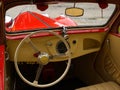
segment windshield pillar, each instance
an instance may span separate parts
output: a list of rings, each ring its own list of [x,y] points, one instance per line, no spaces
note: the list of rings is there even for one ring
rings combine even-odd
[[[4,20],[5,22],[5,15],[4,17],[5,13],[4,10],[5,12],[4,7],[4,0],[0,0],[0,45],[5,44],[5,28],[4,23],[5,25]]]

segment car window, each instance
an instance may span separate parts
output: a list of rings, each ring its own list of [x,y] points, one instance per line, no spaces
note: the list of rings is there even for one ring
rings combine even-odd
[[[108,7],[102,10],[97,3],[76,3],[76,7],[81,8],[85,11],[84,12],[82,16],[73,17],[65,15],[65,9],[71,7],[73,7],[74,3],[58,3],[56,4],[50,4],[46,10],[44,11],[39,10],[36,6],[37,5],[26,5],[16,6],[6,11],[6,16],[12,17],[11,18],[11,20],[9,24],[8,25],[8,21],[5,29],[10,32],[20,30],[33,30],[38,28],[42,29],[42,28],[46,29],[47,28],[51,28],[64,27],[62,26],[69,27],[77,27],[94,26],[101,26],[106,24],[109,20],[115,10],[115,7],[117,7],[113,4],[109,4]]]

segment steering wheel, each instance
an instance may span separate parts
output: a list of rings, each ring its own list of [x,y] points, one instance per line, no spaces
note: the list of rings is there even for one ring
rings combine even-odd
[[[70,67],[71,61],[71,52],[69,46],[67,42],[63,37],[56,33],[52,31],[44,30],[46,31],[40,30],[42,31],[33,32],[29,34],[23,39],[21,41],[17,47],[15,53],[14,59],[14,63],[16,71],[21,79],[26,83],[32,86],[40,88],[44,88],[52,86],[56,84],[62,80],[64,78],[68,71]],[[57,56],[57,57],[61,57],[63,55],[58,55],[60,54],[51,56],[49,54],[45,52],[40,52],[42,51],[38,50],[34,44],[30,39],[31,36],[37,33],[42,33],[40,32],[46,33],[46,32],[56,36],[57,37],[64,43],[67,49],[67,51],[64,56],[65,56],[69,59],[68,60],[66,68],[63,73],[59,78],[52,82],[47,84],[39,84],[38,81],[39,78],[42,70],[43,66],[49,63],[50,61],[51,63],[51,59],[52,59]],[[29,43],[33,48],[37,53],[38,51],[37,59],[39,60],[37,60],[39,65],[36,75],[35,80],[32,82],[28,80],[24,77],[20,71],[19,67],[18,66],[18,54],[19,50],[25,41],[29,42]]]

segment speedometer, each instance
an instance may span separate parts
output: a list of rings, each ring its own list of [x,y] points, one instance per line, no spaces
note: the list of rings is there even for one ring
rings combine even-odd
[[[59,54],[63,54],[68,51],[67,50],[65,43],[64,45],[64,42],[60,41],[59,41],[57,45],[56,44],[56,49]]]

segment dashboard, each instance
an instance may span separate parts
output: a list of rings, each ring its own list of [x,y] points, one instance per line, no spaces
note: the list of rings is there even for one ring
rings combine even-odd
[[[71,52],[71,58],[74,58],[84,55],[94,52],[98,51],[99,50],[101,46],[101,42],[103,41],[103,37],[105,34],[105,32],[98,32],[100,33],[95,32],[97,33],[83,33],[73,34],[69,34],[69,37],[68,42]],[[43,36],[41,37],[41,36],[39,37],[31,38],[32,43],[38,48],[41,52],[45,52],[49,54],[50,55],[62,55],[58,57],[52,59],[51,62],[54,62],[67,60],[67,57],[63,55],[67,52],[67,50],[65,45],[58,37],[54,36]],[[21,47],[18,53],[18,62],[26,62],[33,63],[37,62],[37,58],[35,57],[34,56],[35,52],[36,53],[32,47],[31,47],[29,43],[25,42]],[[22,39],[11,39],[8,35],[7,40],[7,50],[9,54],[9,57],[11,61],[15,61],[14,60],[15,51],[17,47]],[[11,37],[16,37],[14,36],[13,36]]]

